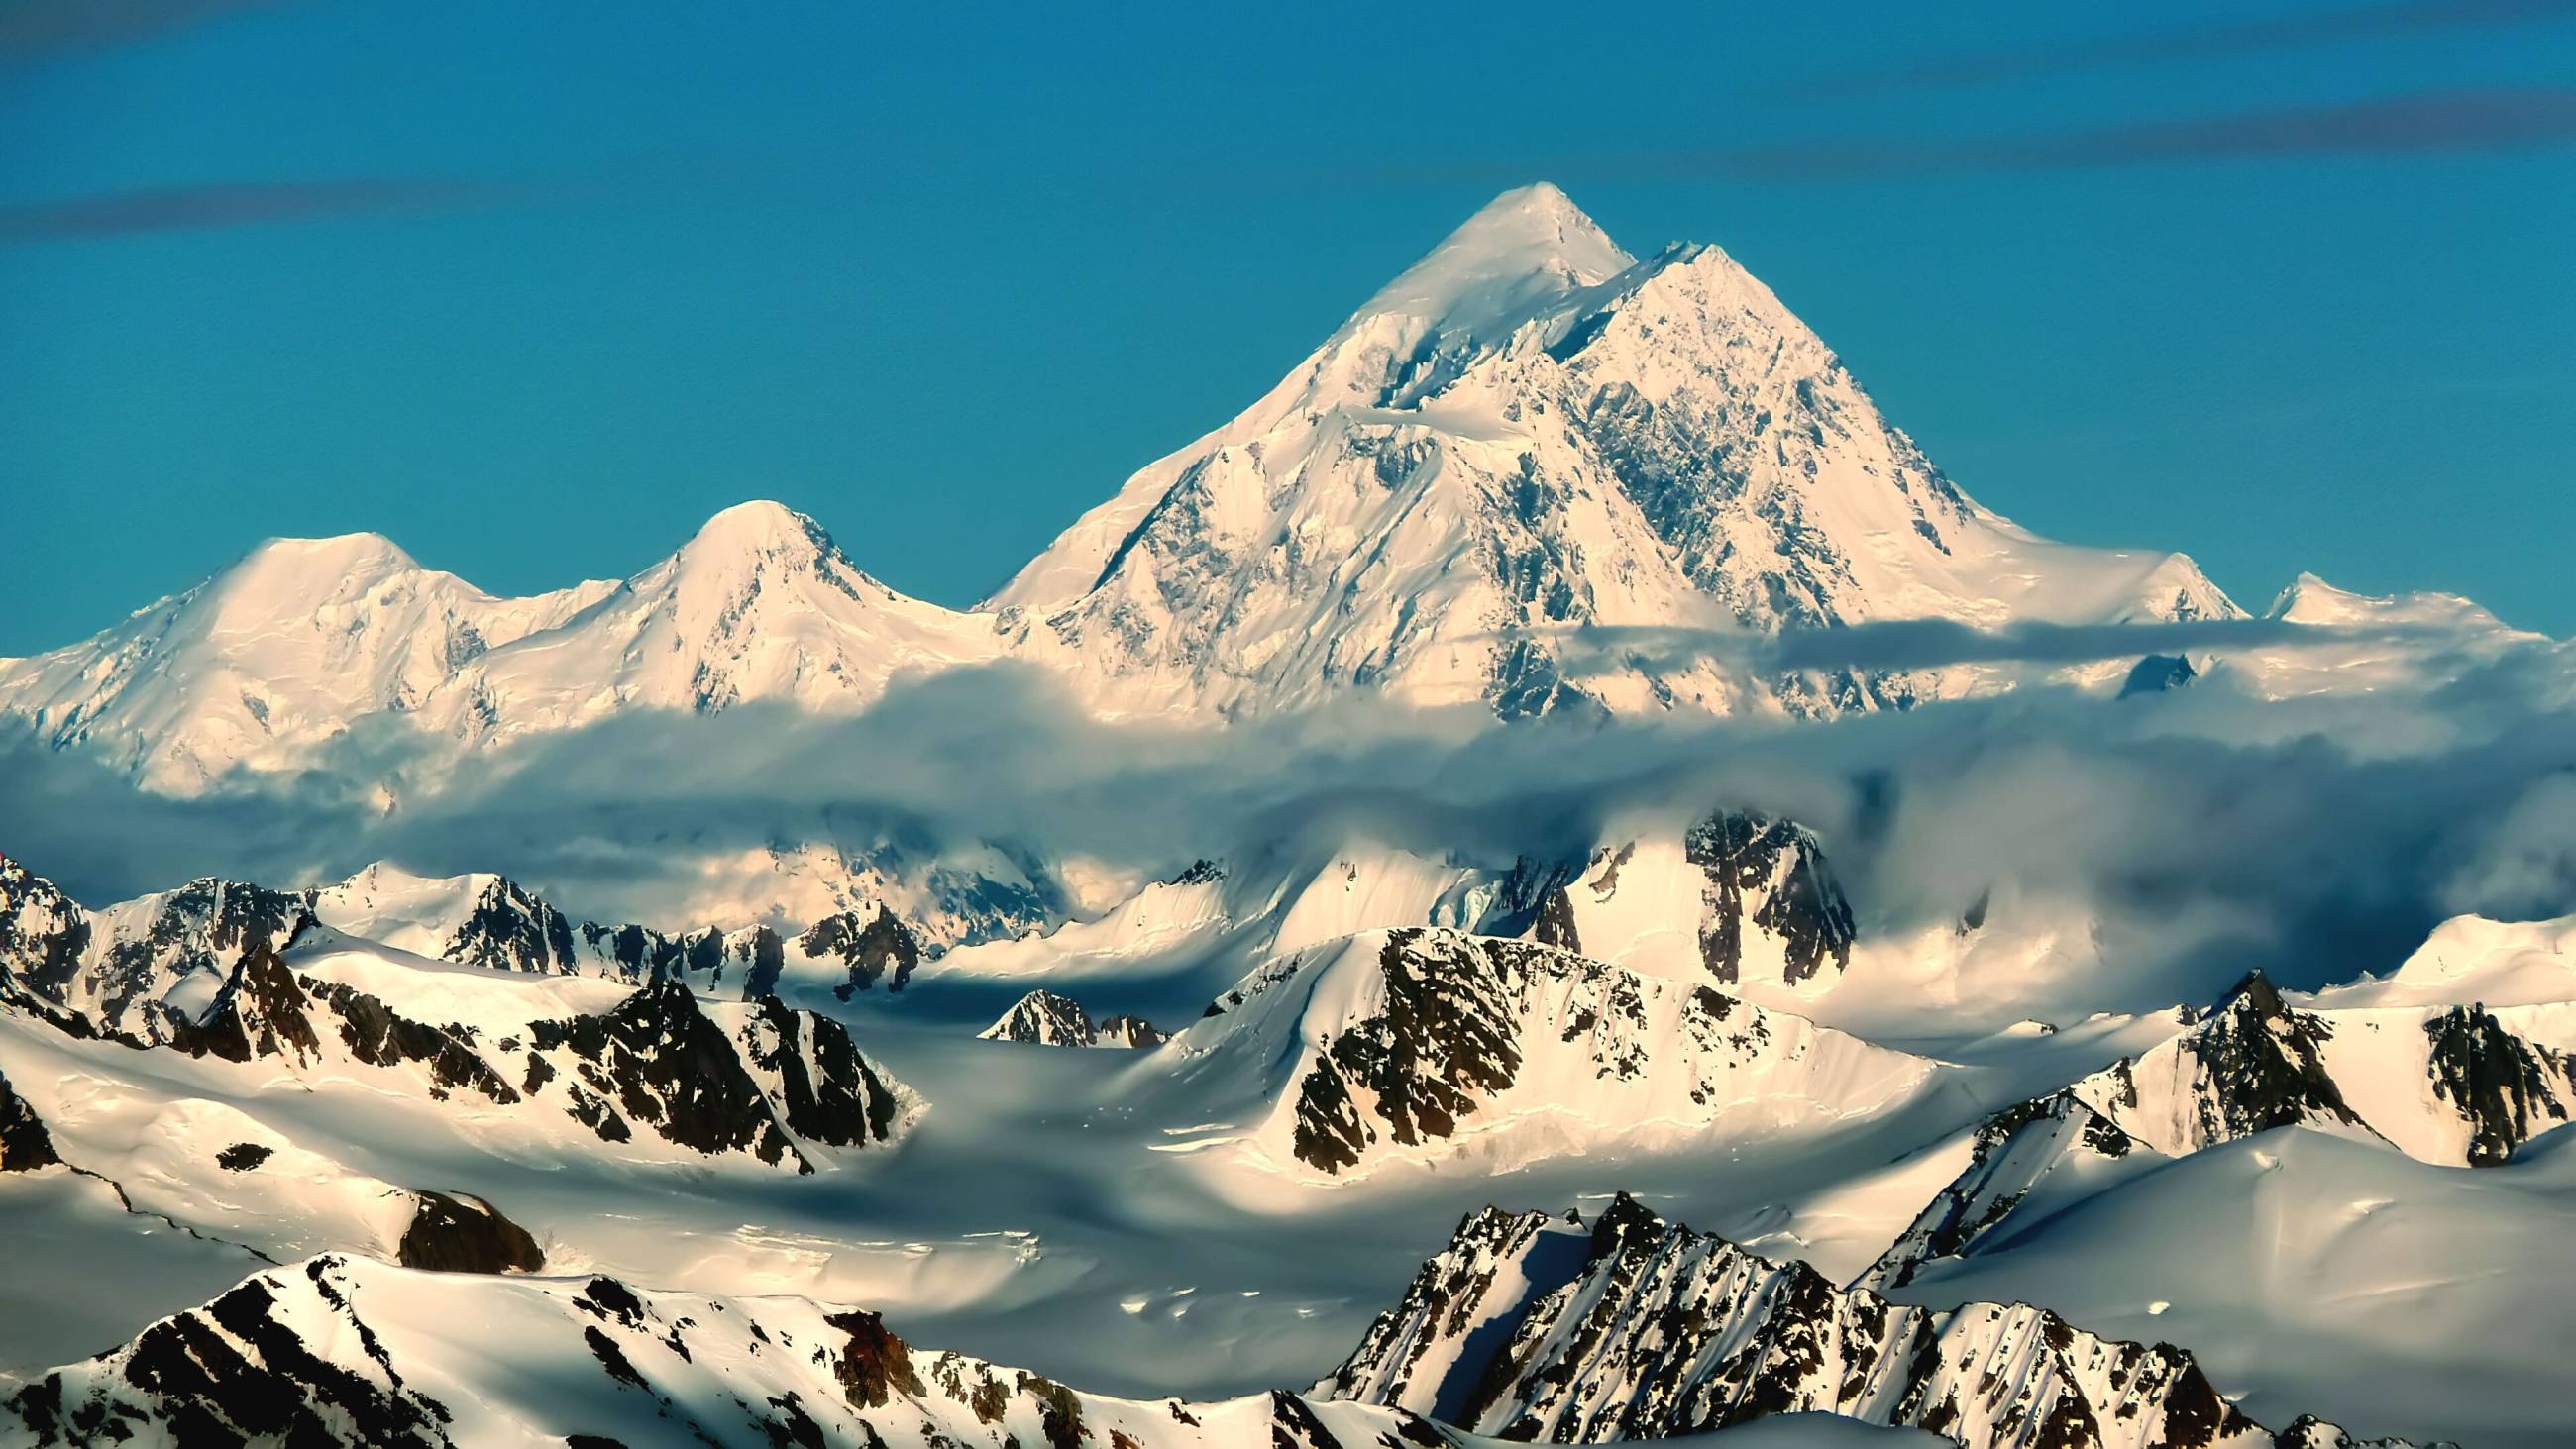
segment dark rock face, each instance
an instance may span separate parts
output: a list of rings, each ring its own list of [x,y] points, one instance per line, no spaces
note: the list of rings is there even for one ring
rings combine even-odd
[[[2576,1067],[2568,1056],[2514,1035],[2480,1005],[2453,1008],[2424,1023],[2430,1043],[2430,1071],[2435,1094],[2454,1105],[2473,1128],[2466,1154],[2470,1166],[2498,1166],[2533,1135],[2567,1121],[2572,1114],[2569,1089]]]
[[[1132,1014],[1118,1014],[1098,1022],[1096,1045],[1117,1048],[1149,1049],[1160,1045],[1169,1039],[1169,1035],[1144,1017]]]
[[[1470,941],[1479,959],[1458,970],[1453,961],[1427,959],[1413,949],[1420,931],[1390,932],[1379,957],[1385,981],[1385,1011],[1338,1035],[1298,1086],[1294,1154],[1309,1165],[1330,1173],[1354,1166],[1376,1135],[1352,1090],[1365,1091],[1391,1139],[1406,1146],[1453,1135],[1459,1118],[1476,1110],[1480,1097],[1508,1089],[1521,1065],[1511,973],[1534,948],[1503,941]]]
[[[415,1189],[417,1209],[398,1246],[398,1261],[405,1267],[444,1272],[492,1273],[537,1271],[545,1265],[543,1253],[529,1233],[478,1197]]]
[[[681,982],[704,994],[746,1001],[773,993],[784,964],[784,942],[773,929],[763,926],[728,933],[712,928],[672,935],[630,923],[613,927],[587,921],[579,929],[583,948],[596,974],[636,984]]]
[[[147,1425],[175,1444],[216,1446],[252,1444],[385,1446],[389,1449],[447,1449],[453,1414],[443,1403],[408,1388],[376,1338],[349,1313],[330,1272],[337,1260],[317,1257],[300,1269],[254,1275],[204,1307],[161,1321],[87,1371],[61,1370],[23,1389],[7,1405],[35,1445],[120,1443]],[[351,1331],[311,1344],[288,1323],[282,1299],[306,1300],[317,1292],[339,1308]]]
[[[880,979],[885,980],[889,991],[901,992],[923,957],[921,943],[912,930],[890,912],[880,909],[871,913],[843,912],[814,923],[798,940],[799,948],[807,959],[835,958],[847,967],[847,979],[834,991],[844,1001],[857,992],[871,989]]]
[[[89,914],[48,881],[29,872],[18,862],[0,853],[0,980],[15,980],[23,990],[55,1000],[78,971],[93,938]]]
[[[1782,1413],[1831,1412],[1875,1424],[1916,1426],[1988,1449],[2196,1449],[2270,1438],[2228,1406],[2182,1349],[2103,1340],[2029,1305],[1970,1304],[1946,1314],[1893,1303],[1865,1289],[1839,1289],[1802,1263],[1772,1264],[1720,1239],[1668,1223],[1622,1195],[1588,1229],[1577,1219],[1487,1209],[1464,1220],[1448,1249],[1425,1264],[1401,1303],[1374,1321],[1356,1352],[1319,1389],[1335,1396],[1406,1408],[1509,1441],[1592,1443],[1696,1434]]]
[[[899,1112],[899,1092],[857,1049],[844,1026],[832,1018],[789,1009],[773,998],[764,998],[755,1005],[756,1024],[745,1054],[752,1068],[778,1081],[772,1094],[790,1132],[809,1141],[851,1148],[889,1139]]]
[[[1187,886],[1211,883],[1224,879],[1226,874],[1224,867],[1216,861],[1202,857],[1164,883],[1176,886]]]
[[[274,1149],[260,1144],[236,1143],[221,1150],[217,1155],[217,1165],[227,1171],[240,1172],[255,1171],[274,1154]]]
[[[1855,934],[1854,917],[1814,835],[1795,823],[1746,812],[1722,812],[1691,828],[1685,839],[1686,859],[1706,872],[1700,937],[1703,962],[1721,984],[1740,981],[1748,923],[1780,939],[1784,951],[1784,982],[1791,985],[1847,967]]]
[[[113,1021],[126,1015],[130,1003],[159,990],[175,977],[197,971],[222,971],[254,947],[281,951],[313,922],[308,895],[202,878],[165,897],[142,934],[105,942],[104,957],[95,967],[99,1010]],[[155,1000],[144,1008],[151,1029],[173,1030],[181,1023]]]
[[[0,1075],[0,1172],[28,1171],[55,1164],[61,1160],[44,1125],[31,1108],[15,1093],[5,1075]]]
[[[561,1052],[572,1060],[574,1070],[599,1097],[673,1142],[708,1153],[745,1150],[767,1163],[791,1162],[800,1174],[812,1171],[746,1069],[730,1038],[701,1011],[687,986],[666,980],[641,988],[609,1013],[534,1024],[530,1033],[537,1052]]]
[[[2163,693],[2189,686],[2199,675],[2187,657],[2150,654],[2141,658],[2126,677],[2118,697],[2124,699],[2139,695]]]
[[[322,1039],[314,1020],[313,1004],[302,983],[275,952],[262,943],[246,953],[202,1019],[176,1024],[169,1029],[168,1045],[193,1056],[210,1056],[243,1063],[257,1057],[287,1057],[302,1063],[319,1057]]]
[[[1167,1039],[1167,1035],[1141,1016],[1119,1015],[1096,1023],[1078,1001],[1047,990],[1029,992],[979,1035],[980,1039],[1042,1045],[1078,1047],[1151,1048]]]
[[[310,893],[277,891],[208,877],[105,913],[89,912],[16,862],[0,856],[0,977],[37,1000],[91,1017],[93,1026],[163,1039],[191,1024],[162,997],[190,975],[224,977],[253,947],[282,950],[313,923]]]
[[[630,1119],[672,1142],[710,1154],[738,1150],[805,1175],[815,1169],[798,1142],[859,1147],[891,1139],[903,1111],[902,1091],[865,1060],[840,1023],[763,998],[750,1006],[752,1017],[737,1037],[710,1018],[685,985],[665,981],[640,989],[609,1013],[532,1024],[528,1057],[531,1076],[559,1071],[575,1079],[575,1115],[607,1141],[627,1140]]]
[[[161,1048],[234,1062],[277,1060],[298,1068],[333,1062],[422,1072],[433,1101],[461,1091],[502,1107],[537,1100],[562,1111],[607,1142],[632,1141],[638,1129],[707,1154],[740,1151],[805,1174],[814,1168],[799,1143],[857,1147],[888,1141],[899,1128],[909,1094],[864,1057],[841,1024],[764,997],[747,1007],[723,1008],[750,1014],[733,1028],[714,1021],[684,984],[668,980],[640,988],[606,1013],[529,1023],[525,1036],[486,1042],[472,1027],[425,1023],[342,983],[303,978],[263,943],[254,942],[201,1021],[177,1026],[165,1042],[93,1028],[84,1017],[13,999],[68,1034],[101,1037],[138,1050]]]
[[[460,963],[513,971],[568,974],[578,969],[572,923],[550,904],[507,878],[494,878],[440,952],[442,958]]]
[[[1522,855],[1497,889],[1495,899],[1476,928],[1478,934],[1525,938],[1578,953],[1582,948],[1567,887],[1580,878],[1585,862],[1547,863]]]
[[[2183,1042],[2184,1049],[2197,1060],[2206,1087],[2196,1101],[2201,1133],[2209,1141],[2224,1141],[2303,1122],[2330,1121],[2370,1130],[2348,1103],[2319,1053],[2335,1029],[2321,1016],[2291,1011],[2268,979],[2257,973],[2246,978]]]

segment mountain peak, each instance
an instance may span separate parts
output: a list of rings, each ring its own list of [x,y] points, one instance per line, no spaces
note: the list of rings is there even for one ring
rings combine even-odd
[[[750,549],[761,550],[802,542],[828,554],[838,551],[816,519],[772,500],[756,499],[729,506],[710,517],[684,547],[683,552]]]
[[[2267,613],[2268,618],[2297,623],[2331,623],[2348,622],[2374,601],[2365,596],[2335,587],[2313,572],[2302,571],[2277,597]]]
[[[1507,325],[1537,305],[1571,290],[1600,284],[1636,263],[1558,187],[1542,182],[1504,192],[1474,214],[1417,263],[1373,297],[1360,316],[1405,316],[1429,321],[1438,332],[1484,332],[1499,322]]]
[[[226,572],[235,574],[273,572],[309,577],[342,579],[361,574],[372,576],[419,569],[417,561],[390,538],[380,533],[365,531],[322,537],[271,537],[257,544]]]

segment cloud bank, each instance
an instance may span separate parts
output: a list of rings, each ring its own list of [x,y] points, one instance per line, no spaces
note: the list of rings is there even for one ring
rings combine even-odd
[[[753,705],[710,716],[640,714],[494,751],[457,756],[396,720],[369,721],[305,774],[239,781],[192,800],[143,795],[84,756],[19,741],[0,747],[0,847],[97,903],[212,873],[290,885],[335,879],[380,858],[433,874],[495,869],[531,883],[577,913],[666,924],[707,861],[804,841],[897,848],[914,859],[1087,860],[1140,873],[1354,839],[1500,867],[1521,854],[1577,858],[1635,812],[1745,807],[1792,816],[1821,831],[1867,920],[1884,932],[1948,921],[1992,886],[2118,919],[2151,955],[2167,936],[2173,970],[2139,977],[2137,1006],[2215,992],[2253,965],[2308,986],[2395,964],[2441,916],[2470,909],[2520,917],[2576,913],[2576,738],[2559,650],[2546,644],[2458,666],[2428,689],[2259,699],[2222,663],[2189,690],[2126,702],[2052,686],[1829,723],[1549,718],[1502,727],[1480,711],[1412,712],[1366,701],[1218,730],[1093,721],[1042,674],[1012,666],[956,670],[901,685],[865,715],[824,717]],[[1958,637],[1914,628],[1818,633],[1877,661],[1962,657]],[[2158,626],[2157,643],[2227,640],[2242,650],[2272,625]],[[2024,631],[2025,654],[2055,657],[2096,647],[2088,633]]]

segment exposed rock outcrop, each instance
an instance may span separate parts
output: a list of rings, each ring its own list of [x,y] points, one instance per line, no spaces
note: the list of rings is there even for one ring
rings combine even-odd
[[[120,1348],[34,1379],[0,1402],[0,1439],[38,1446],[128,1443],[336,1445],[415,1449],[540,1440],[582,1446],[700,1443],[725,1446],[936,1445],[949,1449],[1241,1449],[1252,1444],[1281,1449],[1442,1449],[1456,1437],[1407,1412],[1272,1393],[1219,1403],[1142,1402],[1081,1393],[1036,1374],[906,1345],[874,1314],[786,1298],[732,1299],[636,1290],[613,1278],[539,1279],[422,1272],[358,1258],[325,1256],[255,1275],[204,1306],[160,1321]]]
[[[1095,1022],[1078,1001],[1043,989],[1029,992],[979,1035],[979,1039],[1074,1047],[1149,1048],[1165,1042],[1167,1036],[1141,1016],[1121,1015]]]
[[[1401,1303],[1375,1320],[1355,1353],[1316,1391],[1417,1412],[1510,1441],[1600,1443],[1710,1431],[1778,1414],[1822,1411],[1876,1424],[1916,1426],[1985,1449],[2270,1449],[2276,1438],[2235,1411],[2181,1348],[2103,1340],[2033,1306],[1974,1303],[1940,1314],[1833,1284],[1803,1263],[1771,1263],[1719,1238],[1666,1222],[1623,1194],[1594,1221],[1488,1209],[1464,1219],[1448,1248],[1425,1264]]]

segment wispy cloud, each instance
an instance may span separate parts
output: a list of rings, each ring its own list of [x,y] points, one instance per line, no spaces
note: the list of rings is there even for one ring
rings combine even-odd
[[[342,215],[449,210],[495,204],[519,194],[517,189],[493,184],[447,180],[366,178],[318,181],[233,183],[157,188],[0,205],[0,245],[232,227]]]
[[[61,52],[134,43],[173,30],[243,12],[271,8],[277,0],[0,0],[0,64],[39,59]]]
[[[2214,26],[2129,34],[2011,50],[1932,58],[1893,68],[1823,77],[1800,87],[1804,90],[1840,95],[2004,82],[2144,64],[2222,60],[2330,45],[2416,36],[2576,17],[2576,0],[2408,0],[2394,4],[2253,18]]]
[[[1397,164],[1343,175],[1370,185],[1509,185],[1537,176],[1618,181],[1733,180],[1783,182],[1883,179],[1993,172],[2060,171],[2300,157],[2381,157],[2505,151],[2576,143],[2576,87],[2500,87],[2428,92],[2315,106],[2244,111],[2224,115],[2126,122],[2079,129],[1949,138],[1907,133],[1736,146]]]
[[[2247,112],[2215,117],[2135,123],[2057,133],[1966,139],[1874,138],[1676,154],[1663,163],[1671,172],[1725,174],[1777,180],[1827,180],[1958,173],[2077,169],[2300,156],[2373,156],[2494,150],[2576,141],[2576,88],[2463,90],[2371,99],[2328,106]]]
[[[2088,625],[2026,623],[1988,630],[1942,619],[1917,619],[1779,632],[1673,626],[1593,626],[1566,631],[1553,640],[1565,674],[1576,679],[1641,666],[1670,670],[1704,658],[1760,673],[1814,670],[1917,670],[1960,664],[2014,662],[2051,665],[2138,658],[2149,654],[2249,649],[2333,637],[2342,642],[2399,643],[2406,631],[2395,629],[2331,629],[2267,618]]]

